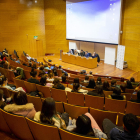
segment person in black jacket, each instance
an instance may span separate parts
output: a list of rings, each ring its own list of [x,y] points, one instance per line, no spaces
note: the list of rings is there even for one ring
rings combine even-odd
[[[129,89],[134,89],[131,82],[128,80],[127,83],[126,88]]]
[[[95,52],[94,51],[92,58],[96,58],[97,56],[97,62],[99,63],[100,62],[100,58],[98,54]]]
[[[55,78],[53,82],[54,85],[53,88],[64,90],[65,90],[65,87],[61,84],[59,79],[57,78]]]
[[[140,89],[137,93],[137,99],[135,100],[129,100],[132,102],[140,103]]]
[[[93,88],[94,89],[96,85],[94,79],[91,78],[89,81],[88,87],[87,85],[86,88]]]
[[[39,84],[39,82],[36,78],[37,74],[37,71],[33,71],[35,70],[33,68],[30,73],[31,77],[31,78],[28,79],[27,82],[38,84]]]

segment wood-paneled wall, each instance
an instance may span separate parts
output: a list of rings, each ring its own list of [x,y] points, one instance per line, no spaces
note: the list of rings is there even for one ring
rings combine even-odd
[[[43,41],[43,49],[42,51],[41,49],[39,54],[44,55],[46,50],[45,39],[45,30],[44,11],[44,0],[38,0],[38,2],[36,4],[33,0],[30,6],[27,5],[30,0],[24,0],[25,2],[26,3],[22,4],[21,5],[20,0],[0,0],[0,50],[3,50],[5,47],[11,54],[15,48],[20,56],[23,51],[23,50],[29,54],[32,54],[33,49],[30,46],[30,41],[32,41],[34,37],[34,36],[38,36],[38,39]]]
[[[125,46],[126,46],[125,55],[125,59],[128,63],[128,67],[133,70],[136,71],[140,71],[140,38],[140,0],[123,0],[123,7],[122,24],[122,29],[123,33],[121,37],[121,44]]]

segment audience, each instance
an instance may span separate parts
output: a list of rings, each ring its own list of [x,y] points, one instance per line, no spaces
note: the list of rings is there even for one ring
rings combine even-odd
[[[26,93],[20,91],[20,92],[15,93],[13,97],[14,103],[15,104],[10,104],[5,106],[4,109],[5,110],[12,113],[20,115],[24,115],[22,116],[27,117],[33,119],[36,112],[36,111],[33,104],[32,103],[28,103],[27,97]]]
[[[85,81],[84,79],[83,83],[89,83],[89,77],[87,76],[85,76]]]
[[[27,82],[38,84],[39,84],[39,82],[36,78],[37,74],[37,71],[33,71],[35,70],[33,68],[30,73],[31,77],[31,78],[28,79]]]
[[[61,84],[59,79],[57,78],[55,78],[53,82],[54,86],[53,84],[53,88],[64,90],[65,90],[65,87]]]
[[[71,92],[76,92],[81,93],[79,91],[80,87],[79,83],[73,83],[73,88]]]
[[[65,84],[69,84],[66,79],[66,77],[63,73],[62,78],[62,79],[61,83]]]
[[[109,82],[108,81],[104,81],[103,86],[103,90],[107,91],[111,91],[110,90]]]
[[[40,80],[40,83],[39,84],[43,86],[52,87],[53,84],[51,83],[47,83],[47,76],[42,76]]]
[[[90,88],[94,89],[96,85],[94,79],[90,79],[89,82],[88,86],[86,86],[86,88]]]
[[[111,83],[111,87],[116,87],[116,80],[112,80]]]
[[[132,83],[128,80],[126,84],[126,88],[129,89],[133,89]]]
[[[44,65],[44,69],[50,70],[49,69],[51,68],[48,67],[48,63],[45,63]]]

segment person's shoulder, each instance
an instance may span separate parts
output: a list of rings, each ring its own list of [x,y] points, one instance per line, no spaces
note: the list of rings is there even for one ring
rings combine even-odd
[[[116,127],[114,128],[110,131],[110,135],[111,139],[115,139],[116,137],[117,136],[118,136],[124,133],[124,131],[119,129]]]

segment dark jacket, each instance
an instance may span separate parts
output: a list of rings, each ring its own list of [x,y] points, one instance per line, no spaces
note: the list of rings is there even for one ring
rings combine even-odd
[[[104,97],[104,94],[101,95],[97,93],[97,92],[93,90],[94,91],[90,91],[87,93],[88,95],[97,96]]]
[[[131,102],[140,103],[140,100],[136,99],[138,100],[130,100]]]
[[[97,62],[99,63],[100,62],[100,58],[98,54],[94,54],[96,55],[91,57],[94,58],[98,57],[97,58]]]
[[[65,87],[61,84],[60,84],[56,87],[52,87],[58,89],[65,90]]]
[[[39,81],[36,79],[30,78],[26,81],[32,83],[39,84]]]
[[[112,99],[121,100],[123,100],[123,95],[119,95],[113,94],[111,95]]]

